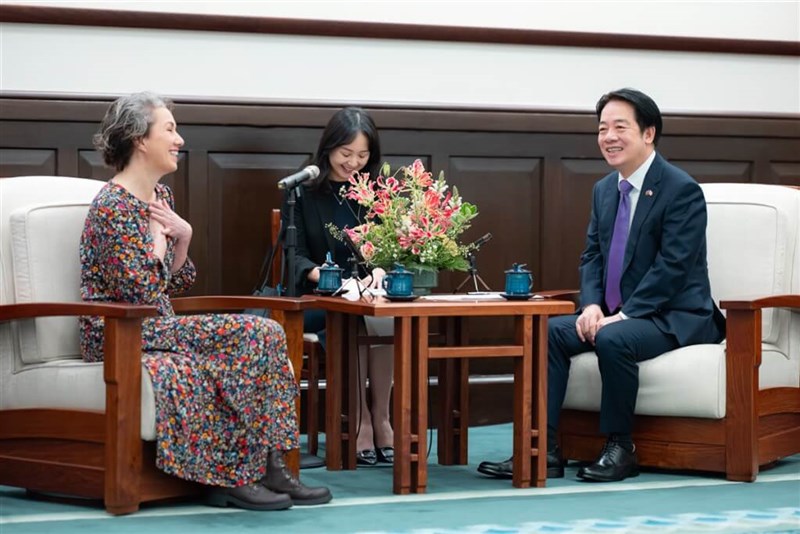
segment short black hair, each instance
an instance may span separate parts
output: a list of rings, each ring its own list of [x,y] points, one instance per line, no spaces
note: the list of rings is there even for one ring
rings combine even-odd
[[[315,182],[317,187],[329,187],[329,176],[331,168],[329,156],[332,151],[341,146],[351,143],[362,132],[368,140],[369,157],[365,166],[360,172],[368,173],[372,179],[376,178],[380,170],[381,153],[379,135],[374,121],[367,111],[361,108],[350,106],[336,112],[329,121],[322,135],[315,155],[314,162],[320,169],[320,179]]]
[[[636,120],[642,132],[651,126],[655,128],[654,145],[657,145],[662,133],[662,118],[660,110],[652,98],[638,90],[630,88],[624,88],[604,94],[597,103],[596,110],[598,121],[600,120],[602,111],[607,104],[613,100],[617,100],[627,102],[633,106]]]

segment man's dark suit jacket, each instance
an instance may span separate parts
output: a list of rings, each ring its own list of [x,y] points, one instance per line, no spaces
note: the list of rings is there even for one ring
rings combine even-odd
[[[662,332],[674,335],[682,346],[694,344],[719,342],[724,336],[724,319],[711,297],[707,265],[706,229],[707,219],[706,203],[701,188],[692,177],[656,154],[643,182],[626,245],[621,282],[622,312],[630,318],[650,318]],[[593,191],[592,210],[585,249],[581,257],[581,309],[593,303],[600,305],[605,311],[604,296],[608,257],[619,200],[618,175],[616,170],[596,183]]]

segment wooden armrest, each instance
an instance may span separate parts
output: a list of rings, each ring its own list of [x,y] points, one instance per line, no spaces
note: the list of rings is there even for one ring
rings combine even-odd
[[[720,308],[728,310],[753,310],[767,308],[787,308],[800,309],[800,294],[788,294],[786,295],[777,295],[748,297],[735,300],[726,300],[720,302]]]
[[[84,302],[56,303],[38,302],[36,303],[28,303],[0,305],[0,321],[5,321],[52,316],[73,316],[90,315],[114,318],[136,318],[154,316],[158,313],[156,306],[127,304]]]
[[[174,310],[178,313],[229,310],[241,310],[251,308],[268,309],[286,311],[301,311],[307,308],[312,301],[305,299],[285,297],[230,296],[199,296],[195,297],[183,297],[171,299]]]

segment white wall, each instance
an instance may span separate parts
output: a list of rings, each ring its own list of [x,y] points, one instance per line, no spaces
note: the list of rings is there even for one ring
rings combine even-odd
[[[800,113],[800,58],[552,47],[173,31],[16,24],[0,26],[0,88],[7,91],[60,92],[117,94],[149,89],[175,97],[187,96],[374,103],[442,104],[590,110],[600,93],[625,85],[648,91],[666,112]],[[273,2],[50,2],[54,5],[239,14],[462,25],[476,25],[586,31],[601,31],[800,41],[799,2],[695,2],[582,2],[578,3],[522,2]]]

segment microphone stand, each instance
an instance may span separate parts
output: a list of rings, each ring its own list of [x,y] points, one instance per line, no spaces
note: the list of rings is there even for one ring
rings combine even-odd
[[[288,209],[288,223],[285,232],[285,255],[287,266],[288,274],[286,295],[290,297],[297,297],[295,265],[296,267],[297,233],[297,229],[295,225],[295,209],[297,194],[296,189],[299,184],[296,185],[288,189],[288,197],[287,201]]]
[[[359,265],[366,265],[366,260],[361,254],[358,248],[346,232],[343,235],[343,242],[351,254],[349,261],[351,268],[351,277],[356,285],[360,299],[365,292],[372,296],[374,296],[371,290],[366,287],[361,281],[359,275]],[[339,292],[338,289],[332,296],[336,296]]]
[[[492,291],[478,273],[476,261],[476,251],[473,250],[468,253],[467,258],[469,262],[468,275],[458,286],[453,292],[456,293],[468,282],[471,280],[473,284],[474,290],[477,294],[481,292],[478,285],[479,281],[485,291],[491,292]]]
[[[285,242],[285,258],[288,272],[287,283],[286,296],[293,297],[297,297],[296,276],[295,268],[296,264],[297,244],[297,229],[295,225],[295,209],[297,194],[297,187],[301,184],[299,183],[287,189],[288,193],[287,206],[288,204],[288,223],[286,227],[284,236]],[[324,465],[324,460],[312,454],[305,452],[300,452],[300,469],[320,467]],[[315,406],[308,409],[318,409]]]

